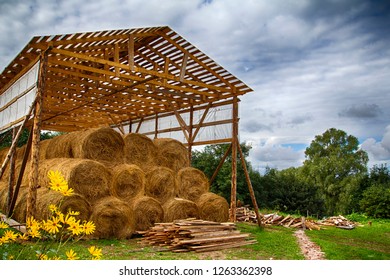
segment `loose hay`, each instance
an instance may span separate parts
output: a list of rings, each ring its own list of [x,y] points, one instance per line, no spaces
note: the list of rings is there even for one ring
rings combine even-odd
[[[103,164],[95,161],[86,159],[58,158],[54,159],[49,159],[41,161],[39,167],[39,176],[38,180],[41,187],[49,187],[48,171],[52,170],[54,171],[58,170],[64,177],[67,181],[69,187],[74,189],[75,193],[81,194],[91,203],[101,198],[109,195],[110,191],[109,185],[111,180],[111,174]],[[24,176],[23,181],[25,185],[28,185],[28,176]]]
[[[171,169],[176,172],[185,167],[189,167],[190,165],[187,148],[180,142],[174,139],[166,138],[161,138],[159,139],[154,139],[153,141],[157,147],[157,160],[156,158],[157,165],[167,167]]]
[[[209,184],[208,179],[204,173],[198,169],[191,167],[187,167],[179,170],[176,176],[177,192],[178,197],[184,198],[192,201],[196,201],[201,195],[209,191]]]
[[[196,204],[192,201],[180,198],[174,198],[170,200],[163,204],[164,216],[164,222],[172,222],[179,219],[195,218],[199,218],[199,210]]]
[[[162,207],[160,203],[155,199],[151,197],[145,196],[141,196],[134,199],[130,204],[134,214],[135,222],[135,227],[136,231],[146,231],[156,223],[163,222],[164,218],[164,212]]]
[[[92,213],[90,219],[95,223],[96,229],[95,234],[94,232],[93,237],[98,238],[116,238],[121,239],[130,238],[135,231],[135,224],[134,215],[130,206],[126,203],[118,198],[112,196],[108,196],[98,201],[92,208]]]
[[[161,167],[157,166],[152,168],[146,172],[145,195],[152,197],[158,200],[162,204],[175,196],[175,191],[176,185],[174,172],[170,169],[165,167]]]
[[[198,206],[199,210],[200,219],[217,222],[227,222],[229,219],[229,205],[225,198],[211,192],[207,192],[202,194],[196,202],[197,206]]]
[[[111,195],[121,198],[125,200],[129,200],[139,195],[144,193],[145,187],[145,173],[141,168],[136,165],[132,164],[122,164],[114,167],[113,172],[111,190]]]
[[[136,133],[128,133],[124,138],[124,159],[126,163],[132,164],[136,164],[142,168],[146,168],[149,166],[157,165],[155,161],[157,156],[157,147],[150,138],[144,135]]]
[[[44,220],[48,219],[51,215],[49,208],[50,204],[56,205],[62,213],[66,214],[70,211],[76,211],[81,213],[75,217],[81,221],[88,220],[91,214],[91,205],[82,195],[76,194],[69,196],[64,196],[57,192],[52,190],[44,191],[44,190],[37,194],[37,200],[36,207],[37,209],[36,218],[40,220]]]

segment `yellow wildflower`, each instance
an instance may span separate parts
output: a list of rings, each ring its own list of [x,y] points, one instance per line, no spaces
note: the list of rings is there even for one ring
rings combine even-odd
[[[49,208],[50,212],[55,213],[57,213],[59,210],[57,206],[53,204],[50,204],[48,208]]]
[[[66,189],[68,189],[68,184],[67,182],[59,171],[53,171],[51,169],[48,173],[48,177],[50,181],[49,184],[50,189],[54,190],[55,191],[60,191]]]
[[[72,216],[68,213],[65,217],[63,222],[69,225],[71,225],[76,222],[76,221],[75,217]]]
[[[45,230],[49,232],[50,233],[54,234],[58,232],[59,232],[59,228],[63,227],[61,226],[59,217],[52,217],[52,218],[46,221],[45,224]]]
[[[7,241],[9,240],[14,241],[18,238],[19,234],[12,231],[12,230],[9,230],[5,231],[5,232],[3,236],[3,238]]]
[[[80,221],[78,220],[70,224],[69,225],[68,230],[72,232],[73,235],[78,235],[82,233],[83,229],[81,225],[80,226]]]
[[[40,229],[40,224],[37,220],[36,221],[34,217],[29,217],[28,219],[27,217],[26,226],[29,228],[35,228]]]
[[[74,194],[74,190],[71,188],[65,187],[67,188],[62,188],[60,191],[63,196],[70,196]]]
[[[48,255],[47,255],[43,253],[40,253],[36,254],[36,255],[39,261],[40,260],[49,260],[49,259]]]
[[[28,230],[28,234],[33,238],[40,238],[41,236],[41,232],[40,234],[39,228],[35,227],[33,227]]]
[[[2,221],[0,223],[0,229],[7,229],[9,227],[8,224]]]
[[[69,210],[68,213],[69,215],[74,216],[80,215],[80,212],[78,211],[73,211]]]
[[[77,256],[77,255],[71,248],[70,250],[66,252],[67,259],[70,260],[74,260],[79,259]]]
[[[98,248],[94,246],[90,246],[92,247],[88,248],[89,253],[91,254],[93,258],[91,259],[96,260],[97,260],[101,259],[102,255],[102,249],[98,249]]]
[[[87,221],[89,222],[84,222],[82,226],[84,233],[88,235],[93,233],[95,230],[95,224],[91,221]]]

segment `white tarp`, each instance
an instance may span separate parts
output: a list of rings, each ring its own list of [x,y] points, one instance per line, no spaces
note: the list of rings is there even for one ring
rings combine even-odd
[[[232,123],[231,123],[233,111],[233,105],[229,104],[213,108],[210,108],[197,135],[193,142],[195,143],[200,142],[228,139],[232,138]],[[180,125],[175,115],[164,117],[158,117],[157,124],[158,129],[157,138],[173,138],[183,143],[187,143],[187,140],[182,130],[176,128],[180,128]],[[156,125],[156,119],[149,120],[146,120],[142,122],[137,133],[146,134],[151,138],[154,138],[155,134],[154,133]],[[194,127],[192,131],[194,134],[196,130],[196,125],[200,122],[205,111],[205,109],[200,110],[194,110],[193,115],[193,123]],[[190,112],[180,114],[181,117],[188,126],[190,123]],[[138,122],[132,123],[131,131],[135,132],[139,124]],[[161,132],[165,130],[171,130],[175,129],[177,131]],[[222,122],[226,121],[230,123],[215,123],[218,122]]]
[[[37,62],[31,69],[22,76],[13,84],[2,94],[0,96],[0,132],[4,132],[4,131],[13,127],[19,124],[27,114],[35,98],[37,90],[37,86],[39,67],[39,62]]]

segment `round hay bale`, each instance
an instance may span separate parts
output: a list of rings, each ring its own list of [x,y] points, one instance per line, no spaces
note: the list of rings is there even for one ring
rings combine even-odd
[[[48,141],[46,149],[45,154],[43,157],[47,159],[56,158],[72,158],[75,156],[73,155],[72,142],[73,137],[72,133],[66,133],[68,134],[63,134],[55,137],[51,139]]]
[[[145,173],[141,168],[136,165],[132,164],[123,164],[114,167],[113,172],[112,178],[111,193],[112,195],[122,199],[127,200],[131,199],[139,195],[144,193],[145,185]]]
[[[157,157],[156,161],[157,165],[167,167],[171,169],[176,172],[185,167],[189,167],[190,163],[187,148],[180,142],[174,139],[166,138],[161,138],[159,139],[154,139],[153,141],[157,148]]]
[[[91,203],[110,194],[110,190],[111,174],[103,164],[96,161],[86,159],[64,158],[56,158],[52,159],[42,160],[39,165],[39,185],[42,187],[49,187],[49,183],[48,172],[51,170],[55,171],[58,170],[63,176],[68,183],[69,188],[73,188],[74,192],[82,195]],[[23,181],[24,185],[28,185],[29,176],[24,176]]]
[[[121,239],[130,238],[135,231],[135,222],[133,212],[130,206],[126,203],[118,198],[112,196],[108,196],[100,200],[93,205],[92,209],[92,213],[90,219],[95,223],[96,229],[95,234],[94,232],[93,237],[98,238],[114,238]]]
[[[150,166],[156,165],[157,149],[156,145],[154,144],[152,139],[144,135],[136,133],[128,133],[124,138],[124,158],[125,162],[131,164],[135,164],[139,166],[144,169]]]
[[[7,209],[7,205],[8,189],[8,184],[5,182],[0,182],[0,212],[5,213]]]
[[[182,219],[193,218],[199,218],[199,210],[195,202],[188,200],[180,198],[174,198],[170,200],[163,204],[164,216],[164,222],[172,222],[176,220]]]
[[[72,139],[72,148],[73,154],[75,158],[83,158],[101,161],[106,161],[118,163],[123,163],[124,143],[123,138],[120,133],[109,127],[103,127],[101,128],[90,129],[78,132],[71,133]]]
[[[176,188],[175,177],[174,172],[170,169],[165,167],[157,166],[147,171],[146,174],[145,195],[152,197],[158,200],[162,204],[175,196]]]
[[[202,194],[196,202],[199,210],[200,219],[217,222],[227,222],[229,219],[229,205],[225,198],[211,192],[207,192]]]
[[[122,136],[115,130],[109,127],[104,127],[100,128],[96,128],[73,132],[55,137],[48,144],[46,152],[46,159],[55,158],[79,158],[90,159],[99,161],[118,162],[123,162],[123,152],[124,142]]]
[[[27,205],[27,201],[29,188],[27,187],[23,187],[21,186],[19,190],[18,196],[15,204],[13,213],[12,218],[21,223],[25,223],[26,221]]]
[[[134,199],[130,204],[134,214],[135,223],[135,227],[136,231],[146,231],[156,223],[163,222],[164,216],[164,212],[162,207],[158,200],[151,197],[145,196],[139,196]]]
[[[5,158],[9,150],[9,147],[3,147],[5,148],[0,148],[0,164],[2,165]]]
[[[39,146],[39,159],[41,160],[46,159],[46,153],[47,155],[49,145],[52,140],[53,139],[45,139],[47,140],[40,141]]]
[[[204,173],[198,169],[191,167],[187,167],[179,170],[176,176],[177,192],[178,197],[184,198],[192,201],[196,201],[201,195],[209,191],[209,183],[208,179]]]

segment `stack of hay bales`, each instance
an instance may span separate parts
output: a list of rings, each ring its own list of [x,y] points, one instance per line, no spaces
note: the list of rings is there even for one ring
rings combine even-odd
[[[175,139],[151,139],[141,134],[131,133],[123,136],[111,128],[103,127],[82,131],[69,133],[41,142],[39,170],[39,186],[37,200],[38,218],[45,219],[48,215],[47,205],[61,202],[61,209],[65,212],[69,209],[80,212],[81,220],[92,220],[96,225],[95,238],[128,238],[138,231],[145,231],[158,222],[172,222],[177,219],[196,218],[218,222],[227,222],[229,205],[225,199],[210,192],[208,180],[204,173],[190,166],[187,148]],[[68,182],[69,187],[74,189],[76,195],[64,198],[47,189],[49,183],[47,174],[49,170],[59,170]],[[25,221],[26,215],[25,211],[28,191],[28,163],[13,216],[21,222]],[[7,190],[7,176],[4,176],[0,186],[0,209],[5,209]]]

